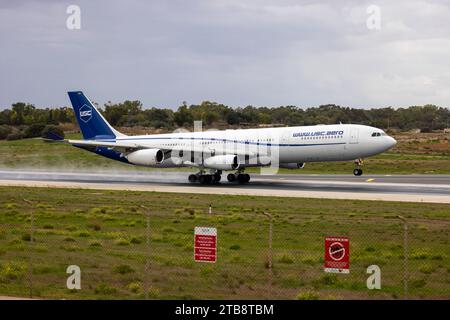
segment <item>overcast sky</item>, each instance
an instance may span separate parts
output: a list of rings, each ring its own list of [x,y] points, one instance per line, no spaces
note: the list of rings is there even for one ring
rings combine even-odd
[[[267,106],[294,105],[306,107],[329,103],[355,107],[407,106],[431,103],[448,107],[450,99],[450,0],[371,1],[345,0],[316,1],[286,0],[178,0],[126,1],[0,0],[0,108],[9,107],[13,102],[22,101],[32,103],[39,107],[69,105],[67,90],[82,90],[93,100],[101,104],[108,101],[119,102],[126,99],[141,100],[145,107],[177,107],[184,101],[191,105],[208,99],[235,107],[249,105]],[[81,9],[81,30],[69,30],[66,26],[67,6],[76,3]],[[367,28],[368,5],[378,5],[381,15],[381,28],[377,30]]]

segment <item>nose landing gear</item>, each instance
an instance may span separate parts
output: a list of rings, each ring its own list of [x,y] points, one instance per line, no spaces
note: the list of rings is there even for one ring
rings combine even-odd
[[[361,176],[363,174],[363,170],[361,168],[363,164],[363,159],[360,158],[355,160],[355,165],[358,167],[353,170],[353,174],[356,176]]]

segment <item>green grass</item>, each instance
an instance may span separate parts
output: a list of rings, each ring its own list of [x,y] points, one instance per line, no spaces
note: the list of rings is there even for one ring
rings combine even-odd
[[[105,169],[128,170],[161,170],[134,166],[114,161],[69,145],[58,143],[47,143],[39,139],[24,139],[13,141],[0,141],[0,168],[49,168],[69,170],[82,169],[93,169],[100,170]],[[408,153],[390,152],[366,159],[364,168],[365,174],[413,174],[434,173],[439,174],[450,173],[450,154],[427,154],[413,153],[408,149]],[[341,174],[351,174],[354,167],[353,162],[343,162],[307,163],[304,169],[292,170],[280,169],[279,173],[318,173]],[[177,169],[166,169],[164,170],[191,171],[188,167]],[[80,139],[78,134],[70,134],[67,138]],[[258,169],[250,169],[249,172],[259,172]]]
[[[39,188],[0,187],[0,295],[26,296],[28,292],[28,268],[30,254],[34,265],[33,290],[39,298],[90,299],[142,299],[147,295],[155,299],[265,299],[270,292],[270,298],[299,299],[386,299],[403,297],[403,226],[396,216],[401,215],[409,219],[409,296],[413,298],[450,299],[450,205],[338,200],[244,196],[214,196],[210,195]],[[350,237],[351,271],[349,275],[331,275],[323,272],[323,242],[326,235]],[[197,263],[193,262],[193,231],[195,226],[213,226],[218,228],[218,260],[216,264]],[[365,286],[367,277],[366,268],[372,264],[380,265],[382,273],[382,290],[370,291]],[[81,291],[70,291],[65,288],[67,267],[73,264],[81,267]],[[274,217],[273,234],[273,273],[271,277],[268,268],[268,221],[262,212],[268,212]],[[33,211],[35,228],[32,238],[30,234],[30,218]],[[139,205],[151,208],[149,221]],[[36,203],[33,209],[24,202],[22,197]],[[207,214],[210,202],[214,209],[214,215]]]

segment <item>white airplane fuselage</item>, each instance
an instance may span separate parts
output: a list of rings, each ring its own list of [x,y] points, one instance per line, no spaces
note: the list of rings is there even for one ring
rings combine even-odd
[[[177,148],[203,150],[208,154],[219,148],[229,150],[231,154],[234,149],[243,149],[251,151],[257,154],[263,154],[267,153],[278,157],[279,163],[298,163],[353,160],[372,156],[386,151],[395,145],[396,141],[381,130],[370,126],[347,124],[337,125],[319,125],[311,126],[229,130],[219,131],[183,132],[167,134],[132,136],[118,137],[114,139],[107,139],[102,141],[109,141],[133,143],[137,143],[150,149],[165,147],[169,149]],[[171,161],[168,159],[159,164],[153,165],[149,167],[174,167],[191,165],[191,163]],[[245,165],[245,156],[240,156],[241,167],[259,166],[256,162]],[[249,163],[252,159],[247,159]]]

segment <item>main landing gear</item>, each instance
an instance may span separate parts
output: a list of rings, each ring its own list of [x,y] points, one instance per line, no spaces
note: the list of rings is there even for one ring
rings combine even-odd
[[[211,184],[215,184],[219,183],[221,179],[221,175],[222,171],[218,170],[210,174],[205,174],[203,170],[198,173],[189,175],[188,179],[190,183],[194,183],[198,182],[201,184],[206,184],[204,185]]]
[[[249,182],[250,181],[250,177],[248,174],[237,172],[239,173],[231,173],[227,175],[227,180],[230,182],[237,182],[241,184],[244,184]]]
[[[222,172],[221,170],[217,170],[214,172],[209,173],[211,174],[206,174],[203,170],[198,173],[189,175],[188,179],[190,183],[198,183],[206,185],[214,184],[218,184],[221,180],[221,176]],[[250,176],[242,172],[238,172],[236,173],[231,173],[227,175],[227,180],[230,182],[237,182],[240,184],[244,184],[250,182]]]
[[[353,170],[353,174],[356,176],[361,176],[363,172],[363,170],[361,168],[363,164],[363,159],[360,158],[355,160],[355,165],[358,167]]]

